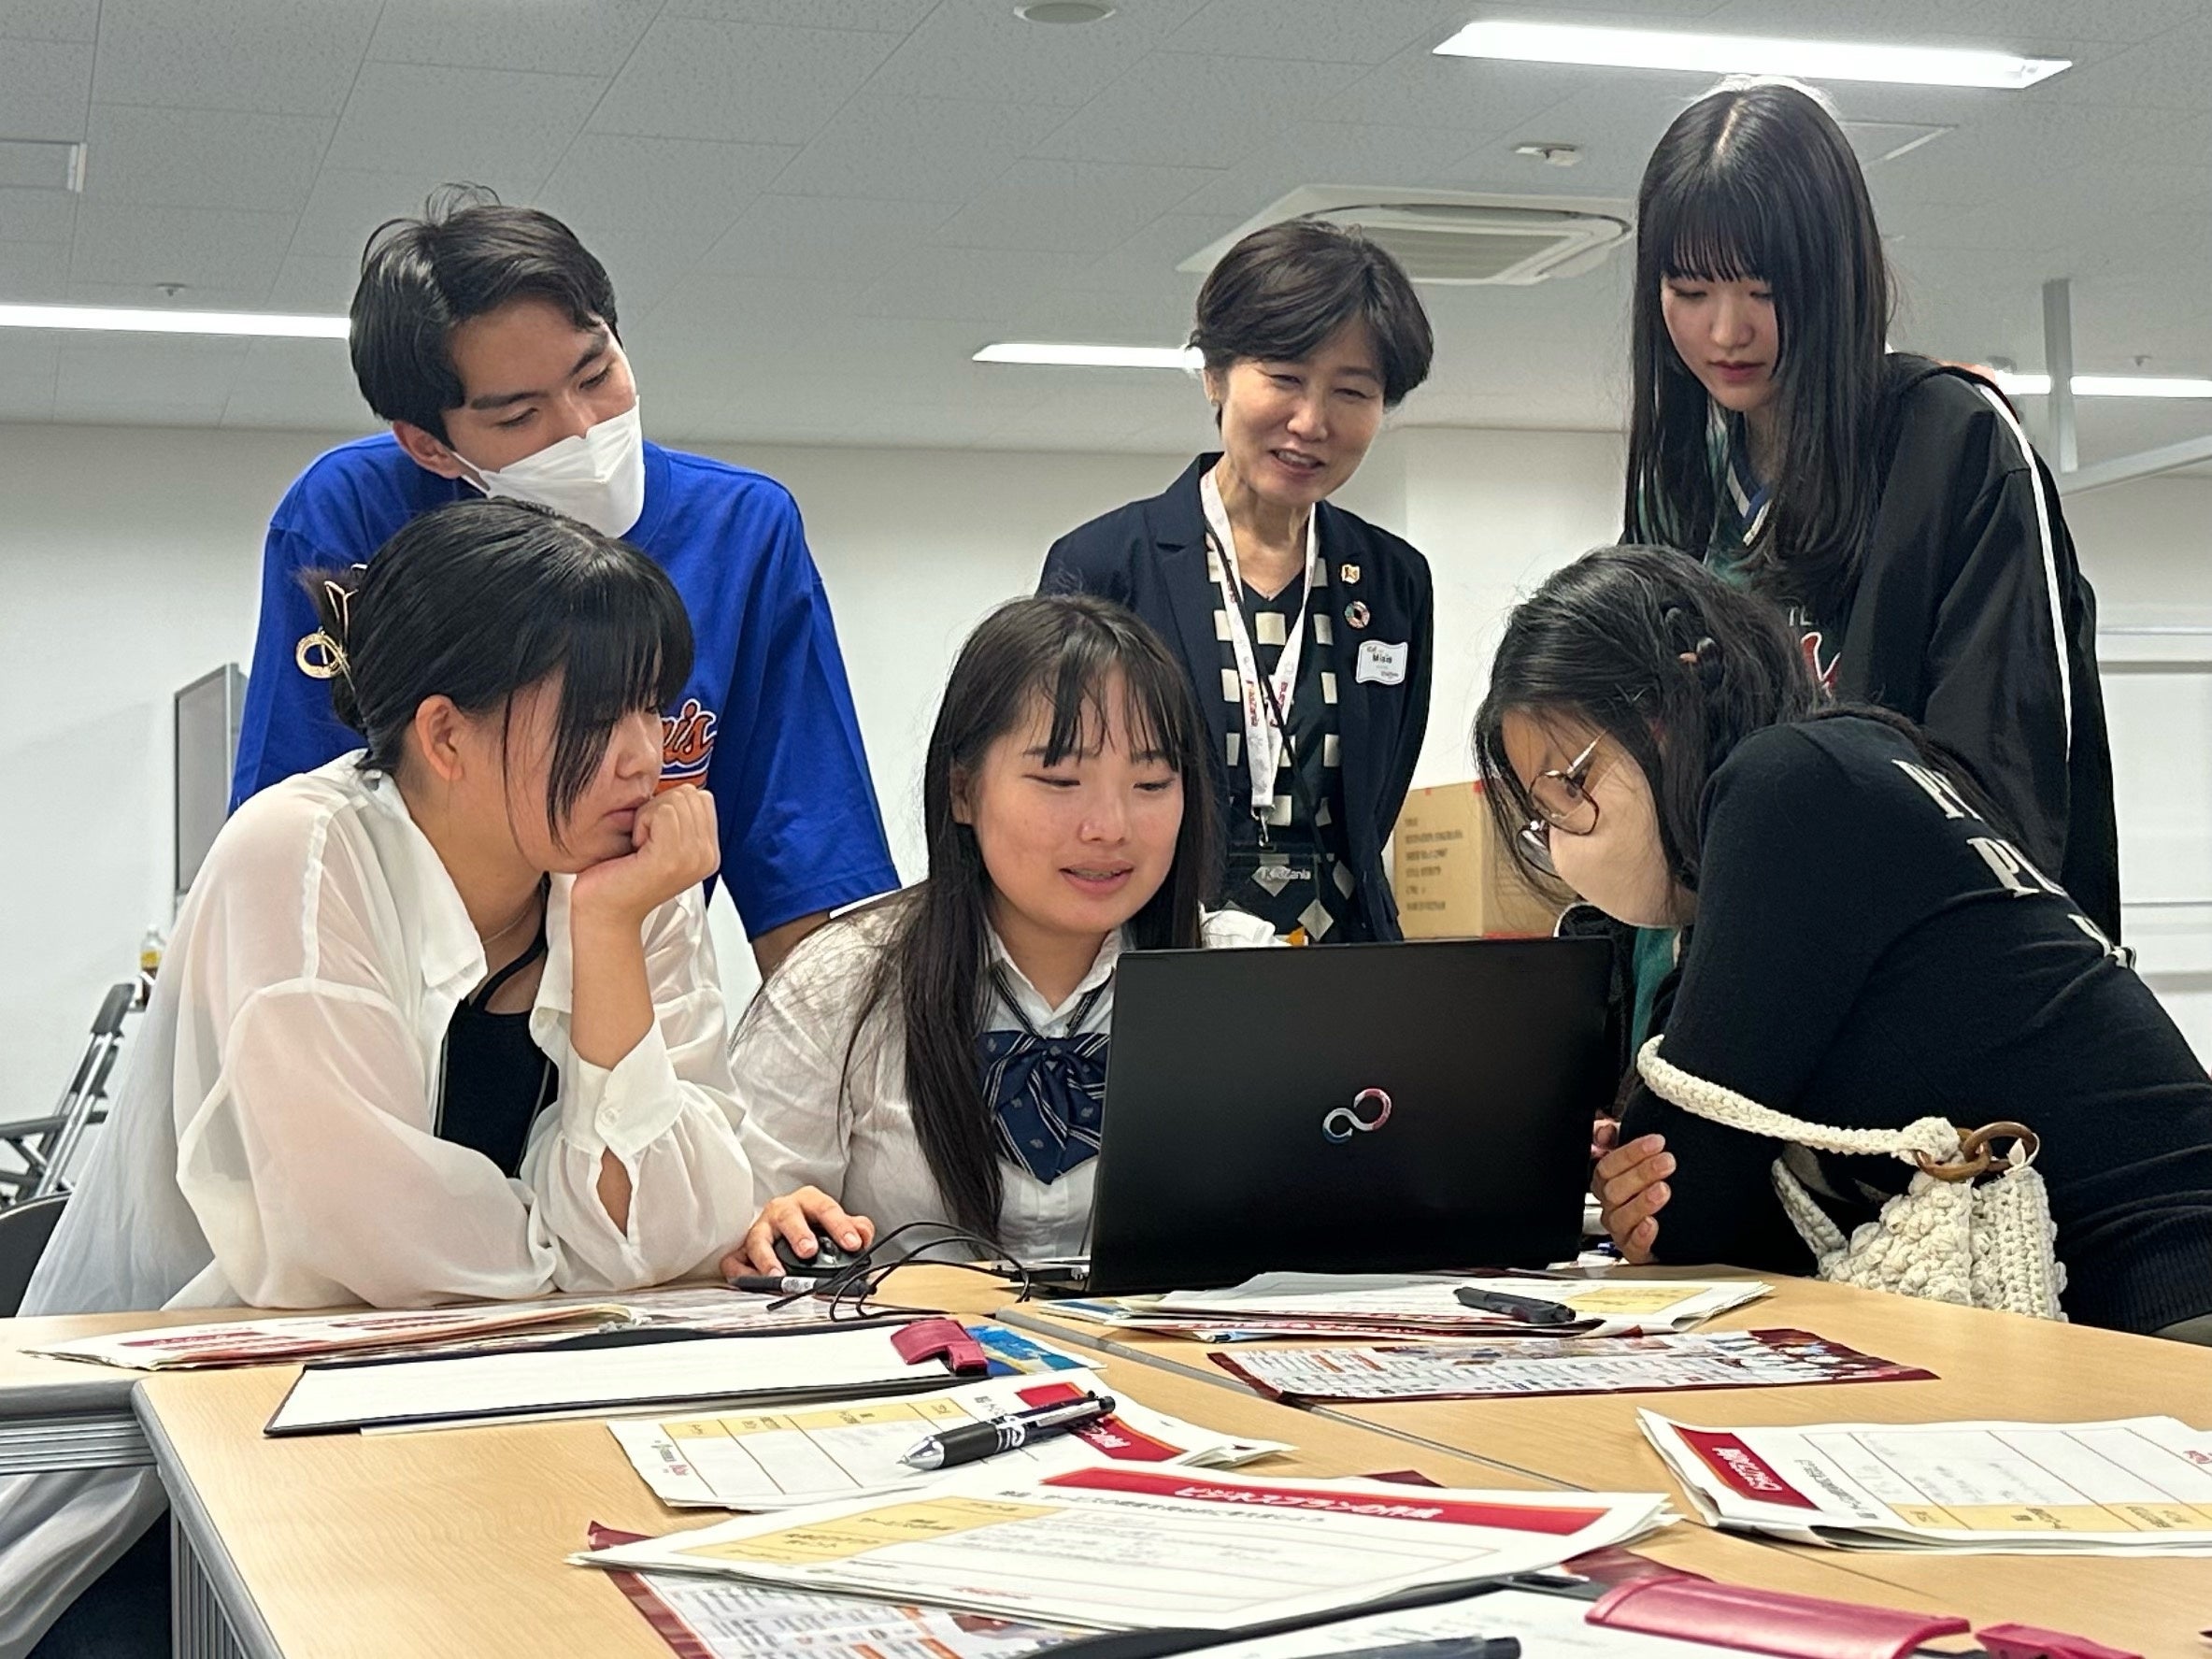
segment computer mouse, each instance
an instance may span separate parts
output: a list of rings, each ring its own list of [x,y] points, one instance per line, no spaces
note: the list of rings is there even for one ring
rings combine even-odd
[[[773,1240],[774,1252],[789,1276],[828,1277],[865,1264],[868,1258],[867,1251],[849,1251],[829,1235],[816,1230],[817,1252],[811,1257],[801,1256],[787,1238],[778,1234]]]

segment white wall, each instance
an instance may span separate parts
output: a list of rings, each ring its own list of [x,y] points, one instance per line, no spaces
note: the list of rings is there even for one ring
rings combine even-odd
[[[0,775],[10,786],[0,825],[0,1117],[43,1108],[62,1084],[104,986],[127,974],[147,922],[167,917],[169,883],[169,708],[173,690],[214,665],[250,656],[261,533],[270,506],[326,439],[310,435],[0,425]],[[867,747],[901,872],[919,872],[918,763],[946,669],[965,630],[993,603],[1031,589],[1045,546],[1067,526],[1170,481],[1184,457],[749,448],[730,456],[782,479],[797,494],[837,613]],[[1431,727],[1417,782],[1469,776],[1468,730],[1502,609],[1553,566],[1614,535],[1620,446],[1611,435],[1408,429],[1388,434],[1341,501],[1421,546],[1435,570],[1439,657]],[[2212,893],[2212,677],[2112,676],[2128,880],[2142,892]],[[2084,498],[2069,511],[2112,623],[2212,622],[2212,480],[2158,479]],[[2146,958],[2205,1053],[2212,1048],[2212,918],[2165,917],[2186,938]],[[718,932],[733,994],[750,991],[749,960],[728,916]]]

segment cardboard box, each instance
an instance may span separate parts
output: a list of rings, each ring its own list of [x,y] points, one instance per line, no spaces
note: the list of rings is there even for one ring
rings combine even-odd
[[[1563,889],[1540,894],[1524,880],[1500,842],[1478,780],[1410,790],[1396,825],[1393,839],[1393,883],[1404,933],[1412,938],[1550,936],[1560,913],[1573,898]]]

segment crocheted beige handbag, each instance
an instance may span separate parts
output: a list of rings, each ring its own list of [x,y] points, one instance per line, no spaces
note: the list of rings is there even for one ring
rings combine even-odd
[[[2034,1133],[2017,1123],[1999,1122],[1962,1134],[1942,1118],[1922,1118],[1898,1130],[1839,1130],[1790,1117],[1667,1063],[1658,1052],[1662,1038],[1652,1037],[1638,1054],[1639,1072],[1656,1095],[1699,1117],[1759,1137],[1838,1154],[1892,1155],[1919,1168],[1908,1188],[1884,1204],[1877,1219],[1858,1226],[1848,1239],[1779,1158],[1771,1175],[1786,1214],[1815,1255],[1820,1279],[1935,1300],[2063,1321],[2058,1299],[2066,1277],[2055,1254],[2055,1231],[2042,1178],[2030,1166],[2039,1145]],[[2015,1144],[2003,1160],[1991,1154],[1991,1144],[2008,1138]],[[2003,1171],[1991,1180],[1978,1180],[1994,1168]]]

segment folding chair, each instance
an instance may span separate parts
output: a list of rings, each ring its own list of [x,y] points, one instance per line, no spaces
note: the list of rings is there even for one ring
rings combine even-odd
[[[106,1088],[120,1051],[124,1018],[139,1002],[140,981],[125,981],[110,987],[94,1020],[88,1044],[53,1111],[46,1116],[0,1124],[0,1142],[23,1163],[21,1169],[0,1169],[0,1207],[66,1193],[65,1172],[87,1129],[106,1118]]]

